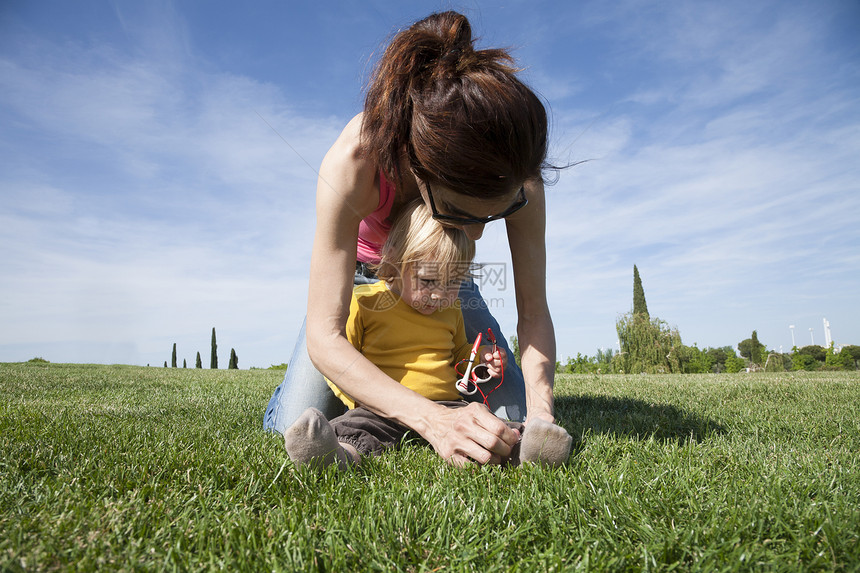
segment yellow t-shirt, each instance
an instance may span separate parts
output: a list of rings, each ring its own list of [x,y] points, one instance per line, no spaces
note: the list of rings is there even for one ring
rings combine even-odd
[[[462,313],[457,300],[453,307],[437,311],[430,315],[424,315],[416,311],[388,289],[384,281],[368,285],[359,285],[354,288],[345,334],[354,347],[391,378],[431,400],[455,400],[461,397],[454,386],[457,377],[454,367],[458,361],[468,357],[471,347],[466,337]],[[356,407],[355,401],[327,379],[329,385],[340,400],[351,409]]]

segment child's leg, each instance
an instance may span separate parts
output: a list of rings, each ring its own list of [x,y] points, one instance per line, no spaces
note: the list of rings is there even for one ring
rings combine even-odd
[[[332,420],[331,423],[338,440],[343,447],[350,446],[354,448],[360,456],[378,456],[387,450],[399,446],[410,429],[390,419],[384,418],[362,407],[357,407]]]
[[[320,411],[311,407],[306,410],[284,433],[285,447],[291,460],[299,465],[312,464],[321,467],[326,467],[337,461],[340,470],[346,469],[351,465],[359,462],[360,458],[355,450],[350,444],[340,444],[333,428]]]
[[[359,407],[329,421],[316,408],[308,408],[284,433],[286,449],[290,458],[298,464],[313,464],[324,467],[336,462],[342,470],[360,462],[362,456],[378,455],[386,450],[398,445],[408,431],[406,427]]]

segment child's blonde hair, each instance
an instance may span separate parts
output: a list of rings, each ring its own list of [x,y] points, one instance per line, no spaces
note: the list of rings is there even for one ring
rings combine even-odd
[[[433,219],[430,211],[422,199],[418,199],[405,207],[394,223],[381,252],[381,260],[376,272],[380,279],[390,282],[403,276],[408,266],[418,263],[431,263],[439,265],[441,274],[452,279],[464,279],[468,277],[471,262],[475,255],[475,242],[467,237],[462,229],[444,226]]]

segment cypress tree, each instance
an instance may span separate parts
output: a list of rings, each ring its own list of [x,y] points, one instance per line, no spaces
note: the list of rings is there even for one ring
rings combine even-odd
[[[187,368],[187,363],[185,359],[183,359],[183,369]]]
[[[200,353],[198,350],[196,357],[196,368],[201,369],[202,369],[202,362]]]
[[[234,349],[231,348],[230,360],[229,361],[228,369],[238,369],[238,358],[236,353]]]
[[[177,346],[175,342],[173,345],[171,364],[172,369],[177,367]]]
[[[757,335],[757,331],[753,330],[751,337],[751,354],[750,358],[752,363],[757,364],[762,364],[762,354],[763,346],[759,341]]]
[[[216,334],[214,326],[212,330],[211,346],[210,369],[218,369]]]
[[[749,359],[751,364],[760,365],[762,360],[762,352],[766,350],[766,347],[758,340],[757,331],[754,330],[750,338],[744,340],[738,343],[738,349],[742,357]]]
[[[644,291],[637,267],[634,264],[633,306],[633,315],[639,314],[644,315],[646,319],[650,317],[647,307]]]

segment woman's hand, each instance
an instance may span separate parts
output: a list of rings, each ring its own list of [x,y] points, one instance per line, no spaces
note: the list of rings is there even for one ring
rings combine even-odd
[[[501,420],[494,415],[483,404],[471,403],[461,408],[442,408],[430,423],[428,430],[423,435],[438,454],[450,464],[460,466],[473,462],[483,465],[490,464],[497,465],[510,454],[513,447],[519,440],[520,436],[518,431],[509,427]]]

